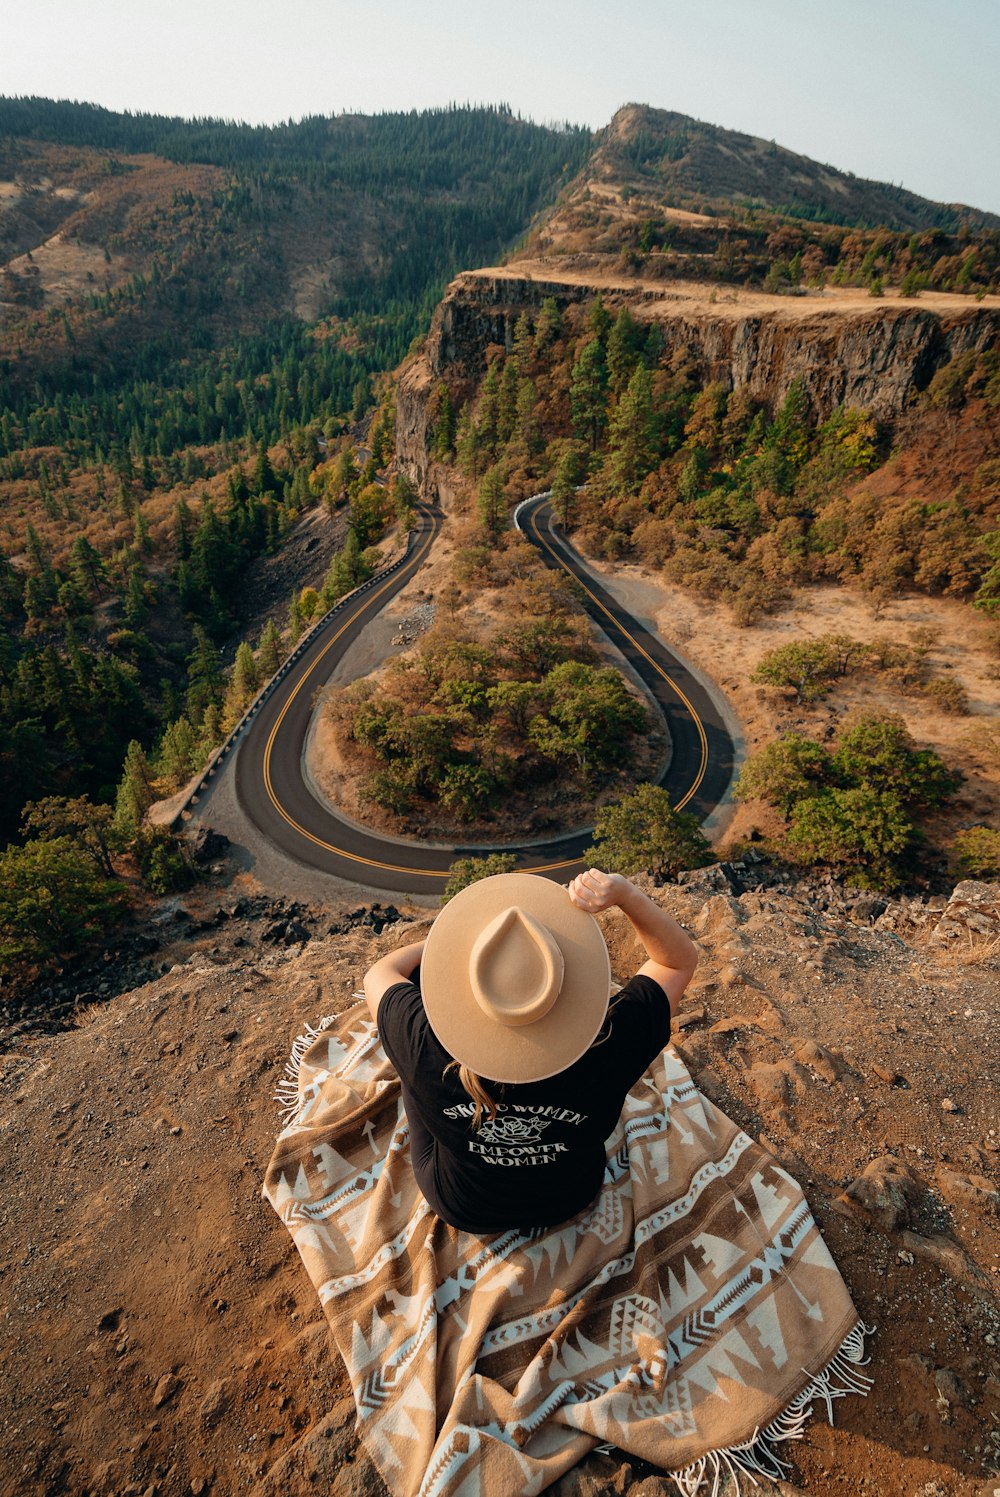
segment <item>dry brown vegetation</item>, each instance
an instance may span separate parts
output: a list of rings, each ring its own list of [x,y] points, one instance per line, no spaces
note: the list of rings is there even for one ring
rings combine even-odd
[[[367,823],[392,832],[472,842],[545,835],[591,824],[595,809],[658,772],[668,748],[655,712],[647,713],[647,727],[623,738],[623,759],[617,764],[610,736],[591,745],[589,765],[575,758],[550,762],[528,733],[529,720],[545,710],[546,673],[566,660],[599,669],[621,665],[611,650],[600,645],[565,580],[548,571],[523,537],[509,532],[494,546],[470,520],[452,517],[428,565],[393,605],[391,630],[399,635],[396,649],[383,637],[388,660],[352,684],[330,689],[312,741],[311,772],[333,803]],[[400,755],[377,748],[370,721],[399,713]],[[486,709],[485,691],[494,679],[498,683],[533,683],[522,700]],[[447,765],[467,765],[483,778],[484,793],[464,796],[451,789]],[[625,685],[627,711],[645,713],[645,695]],[[418,765],[425,779],[410,773]]]

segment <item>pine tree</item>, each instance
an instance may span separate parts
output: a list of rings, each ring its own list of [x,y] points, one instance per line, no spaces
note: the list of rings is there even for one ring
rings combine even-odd
[[[537,407],[537,396],[535,386],[530,378],[521,378],[518,386],[516,412],[516,436],[518,444],[528,456],[536,456],[544,445],[539,426]]]
[[[193,518],[186,500],[183,496],[175,504],[174,528],[175,545],[179,561],[186,561],[190,554],[190,539],[193,526]]]
[[[256,694],[259,682],[258,669],[250,645],[244,641],[238,647],[222,709],[222,728],[227,734],[235,726]]]
[[[587,342],[576,358],[572,370],[570,388],[570,405],[574,430],[580,438],[588,442],[592,451],[596,449],[606,422],[607,374],[602,346],[598,339],[594,338]]]
[[[79,535],[72,543],[69,562],[71,576],[84,597],[89,599],[95,592],[99,598],[102,594],[102,585],[106,580],[106,569],[101,555],[84,535]]]
[[[497,424],[496,431],[498,444],[506,444],[514,432],[517,418],[518,368],[515,360],[509,357],[505,362],[499,385],[497,407]]]
[[[138,836],[146,813],[153,801],[153,792],[151,788],[151,773],[145,753],[138,741],[132,740],[127,747],[122,777],[117,788],[113,827],[119,845],[126,846],[134,842]]]
[[[281,487],[271,464],[264,439],[262,437],[258,444],[257,455],[252,482],[252,491],[259,496],[280,493]]]
[[[168,724],[161,739],[156,762],[158,775],[167,781],[174,790],[180,789],[201,765],[196,732],[187,716],[182,716]]]
[[[562,318],[558,305],[553,297],[548,297],[543,301],[536,324],[533,348],[534,356],[539,357],[547,351],[559,336],[562,330]]]
[[[188,676],[187,703],[188,715],[192,722],[200,722],[209,704],[218,705],[222,695],[223,679],[216,648],[212,645],[203,626],[197,623],[194,627],[195,647],[188,659]]]
[[[258,647],[257,663],[261,682],[269,681],[277,671],[281,662],[281,635],[273,618],[269,618],[262,632]]]
[[[29,561],[34,574],[44,580],[49,578],[51,574],[51,567],[47,554],[39,537],[33,525],[28,521],[25,534],[25,545]]]
[[[641,332],[627,308],[622,308],[609,333],[607,347],[607,365],[610,388],[617,394],[621,394],[626,388],[638,361]]]
[[[303,631],[303,621],[300,608],[299,590],[293,587],[289,601],[288,622],[289,644],[292,649],[298,643]]]
[[[573,523],[577,488],[580,474],[580,457],[577,451],[571,448],[562,454],[557,464],[552,484],[552,503],[557,518],[564,529],[569,530]]]
[[[651,372],[640,365],[634,372],[611,421],[609,444],[612,454],[610,468],[613,483],[618,489],[628,493],[635,492],[646,475],[655,467],[657,459]]]
[[[479,485],[477,501],[477,510],[480,521],[493,540],[497,539],[503,530],[507,528],[508,514],[503,473],[499,465],[494,465],[484,475]]]
[[[611,324],[611,317],[604,305],[601,293],[599,291],[591,304],[587,320],[587,328],[603,345],[606,341]]]
[[[515,326],[514,336],[510,358],[516,367],[518,375],[523,377],[525,373],[532,354],[534,338],[533,330],[526,313],[522,312],[519,317]]]
[[[124,617],[131,629],[138,629],[147,618],[149,611],[142,569],[137,566],[130,569],[124,601]]]
[[[443,382],[438,386],[437,409],[432,447],[432,453],[440,461],[445,461],[451,453],[455,440],[456,418],[448,387]]]
[[[134,515],[133,545],[138,554],[147,555],[151,553],[153,548],[147,521],[142,511],[141,507],[137,506]]]
[[[457,420],[454,445],[457,462],[464,472],[470,475],[475,473],[478,461],[478,441],[474,419],[470,405],[466,402],[462,407]]]

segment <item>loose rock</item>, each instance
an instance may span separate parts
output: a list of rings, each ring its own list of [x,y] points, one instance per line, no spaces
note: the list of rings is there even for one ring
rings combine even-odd
[[[797,1060],[828,1082],[834,1083],[839,1077],[843,1068],[828,1049],[808,1039],[800,1043],[794,1052]]]
[[[231,1406],[231,1395],[228,1382],[223,1378],[212,1383],[205,1395],[199,1409],[199,1416],[203,1424],[210,1428],[219,1423]]]
[[[935,1177],[940,1193],[950,1202],[962,1206],[985,1209],[995,1213],[1000,1205],[1000,1195],[989,1179],[980,1175],[966,1175],[948,1170],[940,1170]]]
[[[180,1380],[174,1373],[167,1373],[161,1376],[154,1391],[152,1402],[155,1409],[159,1409],[164,1405],[178,1392],[182,1385]]]
[[[872,1161],[864,1170],[861,1176],[850,1184],[836,1200],[849,1210],[869,1218],[884,1231],[889,1232],[910,1226],[913,1208],[925,1192],[923,1181],[907,1166],[892,1156],[882,1156]]]

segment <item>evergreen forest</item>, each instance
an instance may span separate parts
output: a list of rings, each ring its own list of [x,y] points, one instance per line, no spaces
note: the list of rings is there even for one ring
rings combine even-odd
[[[5,785],[0,840],[43,842],[58,865],[67,834],[66,803],[113,811],[108,846],[133,850],[151,888],[185,875],[161,840],[142,831],[143,809],[194,773],[313,615],[371,571],[371,546],[391,519],[407,520],[411,496],[403,482],[384,488],[373,481],[394,455],[393,404],[386,376],[422,334],[450,276],[504,254],[578,169],[590,145],[589,131],[542,129],[498,106],[309,120],[274,128],[164,119],[40,99],[0,101],[0,178],[9,184],[0,221],[0,766]],[[322,587],[291,596],[286,619],[231,655],[241,629],[241,583],[253,558],[277,554],[299,515],[319,503],[340,516],[340,544]],[[328,269],[317,290],[314,264]]]
[[[117,917],[122,866],[160,893],[191,876],[176,848],[144,824],[145,809],[197,770],[312,619],[379,565],[379,538],[411,517],[414,489],[395,467],[395,368],[421,344],[448,279],[463,270],[539,253],[577,272],[705,283],[803,297],[829,286],[863,288],[877,303],[890,283],[908,298],[939,290],[982,301],[1000,278],[1000,225],[992,216],[838,173],[770,144],[674,115],[628,105],[603,133],[536,126],[501,106],[308,119],[272,127],[164,118],[36,98],[0,98],[0,769],[7,789],[0,815],[11,920],[0,911],[0,964],[43,965]],[[967,601],[988,615],[1000,612],[1000,516],[997,511],[998,353],[984,345],[943,364],[895,424],[846,407],[819,418],[795,384],[777,410],[705,379],[682,348],[668,354],[655,320],[598,293],[590,301],[550,299],[524,313],[506,342],[485,347],[485,372],[450,367],[431,395],[431,452],[474,496],[454,586],[473,590],[508,563],[508,512],[516,499],[550,486],[557,515],[584,550],[605,561],[641,561],[752,625],[805,583],[831,581],[862,588],[876,611],[907,588]],[[500,641],[435,641],[416,676],[398,675],[379,706],[358,693],[341,704],[341,727],[368,766],[368,803],[405,818],[438,801],[460,822],[491,816],[517,779],[540,795],[568,775],[584,795],[614,784],[641,730],[632,703],[619,701],[582,646],[528,667],[513,635]],[[249,637],[245,578],[256,560],[280,558],[301,517],[322,506],[335,530],[327,569]],[[798,819],[800,843],[852,864],[827,822],[867,789],[841,772],[841,748],[799,782],[818,803]],[[950,451],[962,480],[931,499],[876,482],[898,454]],[[931,679],[918,659],[857,657],[858,669],[894,671],[913,690],[962,711],[950,682]],[[788,690],[823,679],[823,668],[778,661]],[[439,740],[414,746],[416,699],[438,720]],[[902,850],[916,845],[898,826],[919,794],[885,817]],[[599,721],[605,707],[623,731],[616,739]]]

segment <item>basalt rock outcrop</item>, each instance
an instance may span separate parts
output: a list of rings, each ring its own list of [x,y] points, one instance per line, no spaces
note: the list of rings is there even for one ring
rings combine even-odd
[[[1000,310],[956,302],[954,311],[902,301],[844,305],[816,296],[775,300],[774,308],[741,311],[739,303],[698,304],[664,284],[650,285],[624,280],[618,285],[603,280],[598,286],[609,310],[627,304],[637,318],[657,320],[663,332],[667,361],[679,349],[694,361],[704,382],[717,381],[730,388],[745,388],[773,409],[781,403],[794,381],[800,382],[818,418],[823,419],[841,404],[863,408],[886,420],[900,414],[943,364],[962,353],[994,346],[1000,338]],[[397,457],[418,484],[426,483],[432,397],[441,379],[470,386],[484,373],[490,347],[510,348],[519,316],[536,310],[550,297],[562,308],[591,299],[599,284],[585,278],[564,281],[522,274],[515,265],[509,272],[494,270],[462,274],[452,283],[437,310],[424,349],[403,368],[397,397]]]
[[[314,1293],[284,1230],[259,1193],[279,1119],[272,1097],[295,1034],[355,1002],[365,968],[387,950],[426,933],[427,909],[293,905],[263,893],[214,885],[164,903],[159,912],[175,934],[153,973],[90,1003],[61,1031],[9,1029],[0,1050],[0,1222],[5,1248],[0,1268],[0,1494],[115,1497],[119,1494],[386,1497],[386,1490],[353,1433],[353,1397]],[[842,1402],[833,1432],[818,1417],[807,1440],[783,1448],[792,1484],[760,1487],[761,1497],[872,1491],[909,1497],[928,1490],[968,1497],[992,1491],[1000,1453],[998,1137],[992,1082],[998,1072],[996,884],[965,884],[941,902],[866,901],[833,879],[795,882],[783,870],[746,858],[689,873],[679,884],[648,890],[694,933],[704,957],[675,1019],[675,1041],[700,1088],[765,1146],[802,1184],[866,1325],[873,1325],[870,1397]],[[672,1483],[614,1453],[593,1455],[551,1488],[553,1497],[668,1497]],[[601,916],[616,977],[635,969],[637,949],[623,916]],[[934,935],[965,924],[961,939],[941,944]]]

